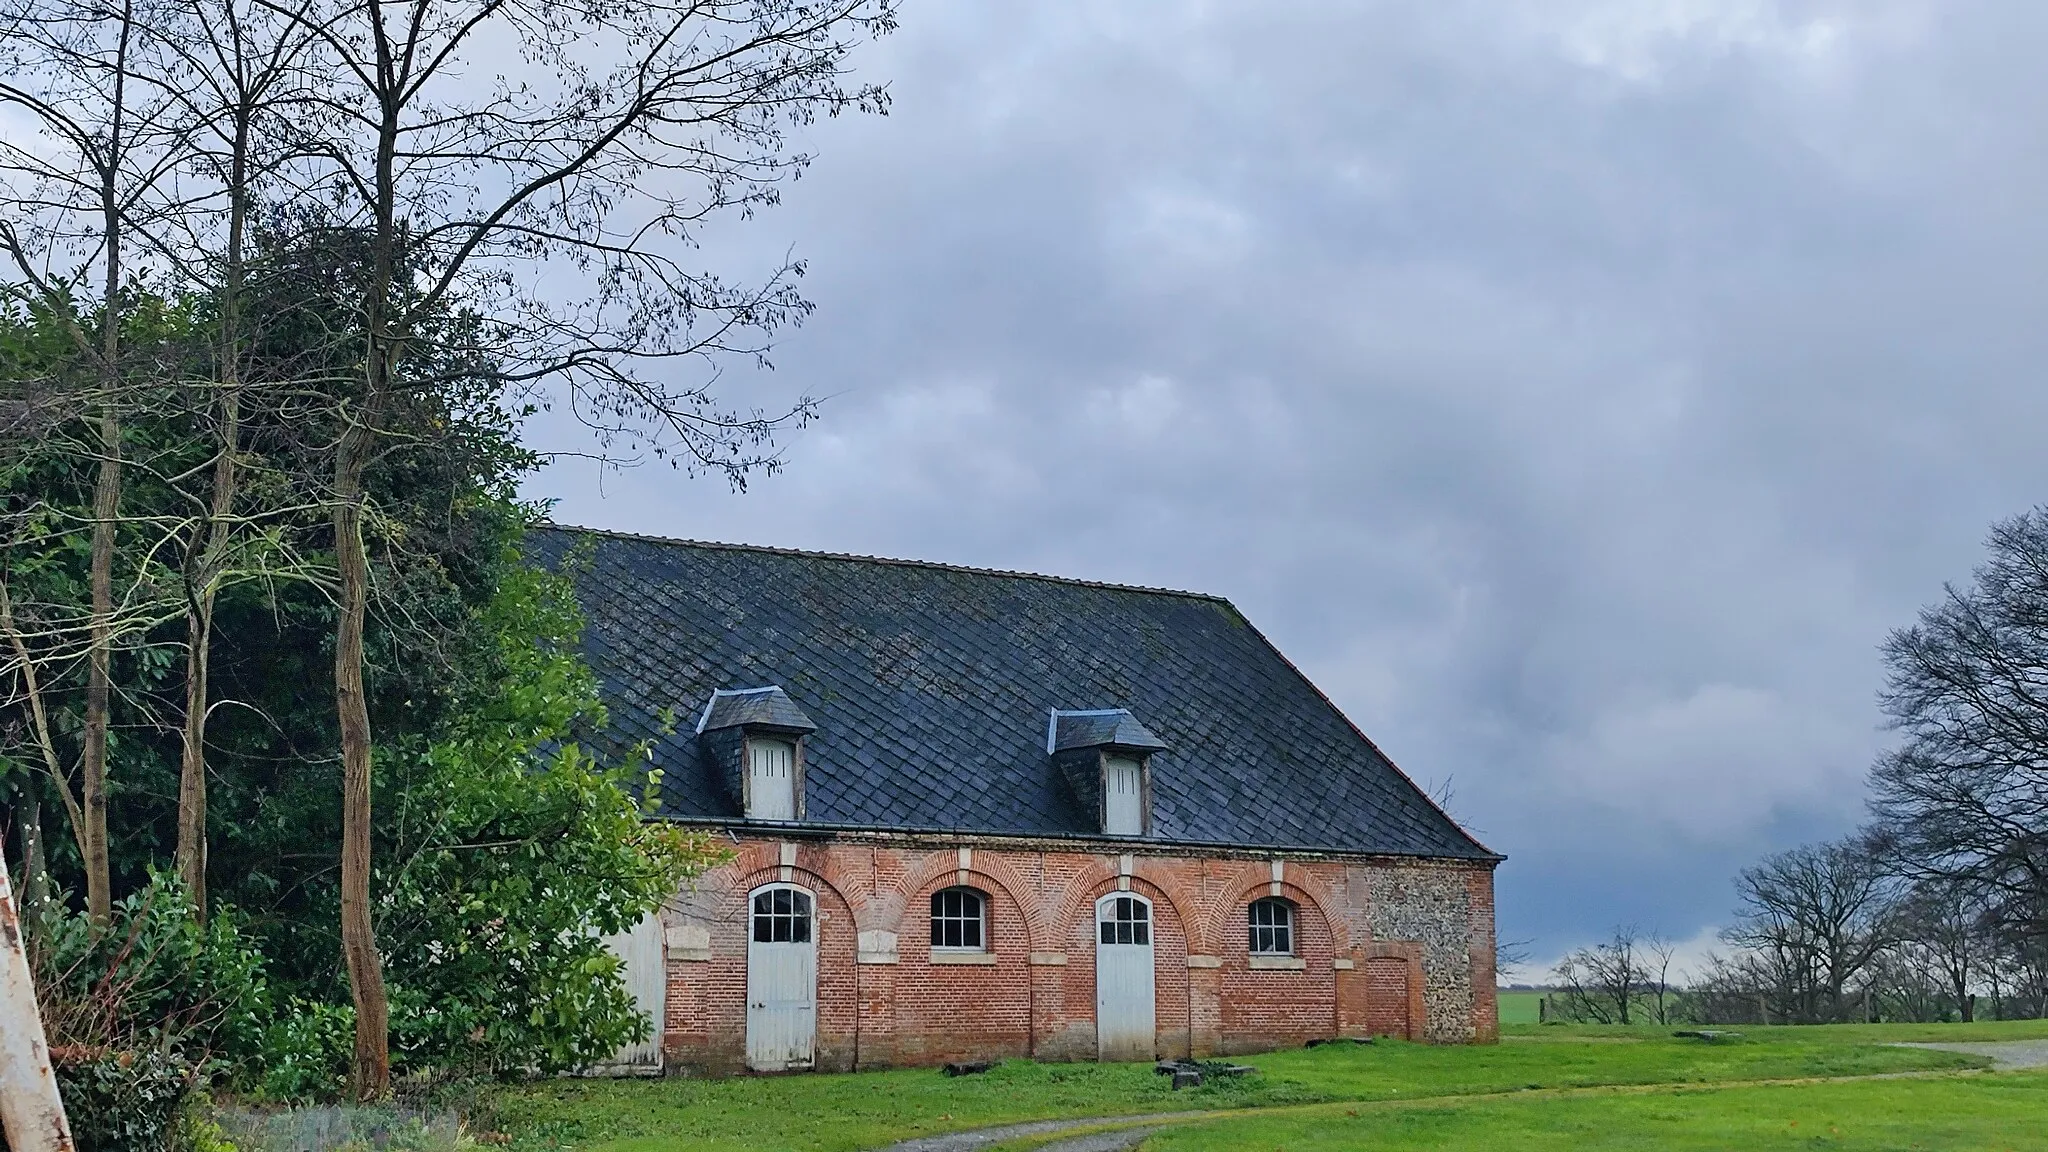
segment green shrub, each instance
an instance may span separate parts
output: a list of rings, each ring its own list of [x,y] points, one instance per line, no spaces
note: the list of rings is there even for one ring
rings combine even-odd
[[[292,997],[276,1013],[263,1039],[260,1061],[262,1071],[258,1087],[264,1097],[282,1102],[322,1099],[333,1096],[346,1077],[353,1050],[354,1013],[352,1006],[328,1004]]]
[[[178,1145],[179,1119],[196,1081],[197,1070],[192,1063],[164,1050],[121,1051],[54,1048],[52,1055],[78,1152],[172,1152]]]
[[[210,1076],[244,1071],[259,1054],[271,1013],[262,956],[244,939],[234,909],[222,908],[202,927],[176,877],[157,873],[146,887],[115,904],[110,925],[100,930],[59,899],[44,906],[31,925],[29,939],[51,1045],[88,1052],[162,1050],[176,1053]]]
[[[269,997],[261,957],[244,942],[232,910],[223,909],[204,927],[197,922],[181,886],[172,876],[154,875],[148,886],[116,904],[109,924],[98,928],[58,899],[38,910],[27,935],[51,1051],[80,1152],[166,1152],[179,1146],[180,1121],[193,1090],[208,1079],[251,1074],[269,1024]]]

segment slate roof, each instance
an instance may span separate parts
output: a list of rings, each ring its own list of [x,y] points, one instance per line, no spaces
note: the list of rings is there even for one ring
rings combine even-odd
[[[1152,756],[1152,842],[1498,860],[1437,808],[1226,600],[1210,596],[924,563],[646,538],[565,527],[543,527],[529,539],[533,556],[553,568],[576,549],[570,572],[587,620],[585,655],[601,681],[612,727],[595,742],[617,748],[648,739],[663,777],[660,814],[689,821],[739,822],[740,814],[700,755],[694,724],[715,690],[777,685],[816,727],[805,745],[807,825],[1062,837],[1094,837],[1095,815],[1082,811],[1046,753],[1050,712],[1125,709],[1167,749]]]

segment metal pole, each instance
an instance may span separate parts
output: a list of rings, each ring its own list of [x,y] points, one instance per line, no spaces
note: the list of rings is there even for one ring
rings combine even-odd
[[[0,1120],[11,1152],[74,1152],[74,1145],[54,1075],[24,943],[20,921],[3,857],[0,853]]]

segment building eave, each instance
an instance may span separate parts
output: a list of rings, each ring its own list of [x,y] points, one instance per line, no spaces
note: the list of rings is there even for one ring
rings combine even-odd
[[[979,829],[848,824],[807,821],[778,822],[726,817],[658,815],[652,818],[681,827],[720,831],[749,837],[918,843],[998,847],[1027,850],[1090,851],[1152,855],[1249,856],[1258,857],[1420,861],[1495,868],[1507,858],[1499,853],[1464,856],[1291,844],[1267,844],[1156,838],[1128,838],[1100,834],[1051,832],[1011,833]]]

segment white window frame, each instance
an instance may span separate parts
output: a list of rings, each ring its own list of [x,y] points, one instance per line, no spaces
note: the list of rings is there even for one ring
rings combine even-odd
[[[749,894],[748,941],[756,943],[816,944],[818,913],[816,895],[808,889],[789,883],[776,883],[757,889]],[[789,910],[785,912],[773,909],[776,894],[788,893]],[[774,939],[777,923],[788,924],[787,939]],[[769,926],[770,938],[764,941],[759,938],[760,925],[764,918]],[[759,909],[758,902],[765,899],[770,903],[770,910],[765,913]],[[802,937],[797,939],[797,926],[802,924]]]
[[[961,955],[989,953],[992,949],[988,893],[966,885],[952,885],[934,892],[931,899],[932,913],[929,919],[932,937],[941,937],[941,923],[976,924],[979,944],[940,944],[935,938],[931,946],[933,953]],[[941,914],[936,908],[949,893],[973,897],[978,908],[975,916]]]
[[[1096,910],[1096,937],[1099,944],[1153,946],[1156,938],[1152,901],[1133,892],[1120,891],[1109,894],[1098,900]],[[1133,914],[1127,919],[1120,914],[1127,911]]]
[[[1292,902],[1280,897],[1267,896],[1255,900],[1247,907],[1248,927],[1248,950],[1253,957],[1293,957],[1298,955],[1299,935],[1299,908]],[[1285,914],[1283,922],[1260,923],[1259,918],[1262,909],[1275,910]],[[1284,934],[1287,946],[1284,950],[1270,947],[1278,934]],[[1269,947],[1260,948],[1262,932]]]

